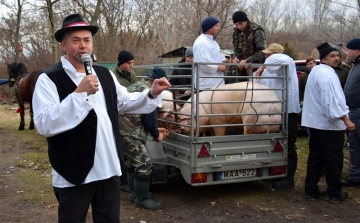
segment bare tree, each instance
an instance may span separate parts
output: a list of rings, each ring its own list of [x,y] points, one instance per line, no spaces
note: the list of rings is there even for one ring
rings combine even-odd
[[[15,62],[19,62],[20,60],[20,55],[23,49],[21,44],[21,47],[20,45],[20,41],[21,37],[20,34],[21,22],[23,7],[24,1],[18,0],[17,0],[15,4],[14,5],[10,5],[6,2],[5,1],[1,1],[1,5],[2,4],[8,8],[12,13],[11,17],[15,17],[14,26],[10,26],[13,27],[15,26],[15,31],[13,36],[13,40],[12,47],[14,49],[15,55],[14,60]]]

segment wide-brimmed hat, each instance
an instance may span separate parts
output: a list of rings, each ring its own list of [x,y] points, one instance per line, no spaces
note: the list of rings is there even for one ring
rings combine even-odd
[[[264,50],[261,51],[265,54],[279,53],[283,53],[284,49],[281,45],[276,43],[271,43],[273,44],[270,44],[268,48]]]
[[[70,31],[77,30],[89,30],[92,34],[93,35],[97,33],[99,27],[90,25],[87,23],[86,23],[82,16],[79,14],[73,14],[68,16],[64,19],[62,26],[62,28],[56,31],[55,34],[55,39],[59,42],[61,42],[62,38],[63,38],[64,34]]]

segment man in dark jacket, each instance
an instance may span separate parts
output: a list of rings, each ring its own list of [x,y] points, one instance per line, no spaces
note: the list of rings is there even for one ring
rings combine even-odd
[[[341,85],[342,89],[344,89],[345,84],[347,80],[348,75],[350,71],[350,68],[346,65],[345,65],[343,61],[345,60],[342,48],[343,44],[341,43],[335,43],[331,45],[331,46],[338,50],[340,58],[340,62],[337,67],[334,68],[339,78]]]
[[[190,64],[184,64],[174,67],[172,74],[174,76],[186,75],[189,77],[180,77],[182,78],[172,77],[169,82],[173,86],[184,86],[191,87],[192,79],[192,65]],[[192,63],[193,61],[193,51],[192,47],[188,47],[185,52],[185,57],[181,59],[179,63]],[[179,90],[179,94],[184,95],[189,95],[191,94],[191,90]]]
[[[342,185],[347,187],[356,186],[360,186],[360,99],[359,101],[360,90],[360,38],[356,38],[349,41],[346,45],[347,50],[345,52],[348,60],[354,63],[354,66],[350,72],[348,79],[345,85],[344,91],[346,100],[346,103],[350,110],[349,115],[350,120],[355,124],[355,131],[349,132],[349,141],[350,163],[349,177],[346,180],[342,181]]]
[[[315,59],[311,56],[306,59],[306,68],[307,68],[301,75],[299,79],[299,90],[300,104],[303,105],[303,101],[305,88],[309,73],[310,73],[312,69],[316,64],[316,63]]]

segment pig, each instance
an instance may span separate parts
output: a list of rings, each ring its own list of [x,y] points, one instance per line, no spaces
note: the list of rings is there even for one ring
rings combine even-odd
[[[243,124],[247,126],[204,127],[199,129],[200,133],[210,131],[212,135],[218,136],[222,136],[226,134],[226,128],[238,128],[242,129],[244,134],[255,134],[277,132],[279,128],[279,124],[269,125],[272,123],[280,123],[282,118],[281,114],[282,110],[282,104],[279,98],[275,92],[265,85],[253,82],[242,82],[238,83],[229,84],[218,87],[219,90],[228,89],[230,91],[203,91],[199,93],[199,98],[201,103],[208,102],[238,101],[240,103],[207,104],[199,104],[199,108],[195,108],[194,109],[194,118],[196,113],[196,109],[198,109],[199,115],[199,126],[227,124]],[[179,118],[178,122],[184,125],[179,125],[183,134],[190,134],[190,127],[185,125],[190,125],[191,118],[191,100],[190,98],[181,109],[178,116]],[[214,116],[200,117],[202,115],[209,115],[212,114],[235,114],[228,116]],[[242,103],[242,101],[251,102],[253,103]],[[242,90],[230,90],[232,89],[244,89]],[[248,115],[236,115],[239,114],[250,114]],[[267,103],[266,101],[276,101]],[[280,113],[278,114],[268,114],[270,113]],[[252,125],[254,124],[264,124],[262,125]],[[258,89],[266,89],[264,90],[256,90]]]
[[[173,112],[174,111],[179,111],[181,106],[177,105],[174,108],[172,92],[168,91],[163,91],[161,94],[162,99],[163,99],[161,108],[157,108],[158,127],[162,127],[168,129],[169,131],[173,131],[177,129],[177,125],[170,122],[175,122],[175,116]],[[161,120],[166,120],[164,121]]]

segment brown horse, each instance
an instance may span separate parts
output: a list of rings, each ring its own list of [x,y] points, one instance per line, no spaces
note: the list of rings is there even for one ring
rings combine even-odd
[[[25,123],[24,118],[24,105],[27,101],[30,105],[30,115],[31,119],[29,129],[34,129],[33,114],[32,102],[32,98],[36,82],[38,78],[42,71],[35,71],[29,74],[25,65],[22,63],[13,62],[12,64],[7,64],[8,68],[7,70],[9,77],[9,87],[15,87],[15,95],[20,108],[20,121],[19,130],[24,130]]]

